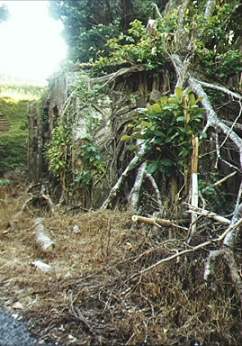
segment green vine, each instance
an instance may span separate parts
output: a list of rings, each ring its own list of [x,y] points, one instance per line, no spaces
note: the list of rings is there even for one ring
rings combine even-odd
[[[92,142],[91,138],[85,137],[87,138],[82,139],[80,144],[78,148],[78,153],[77,157],[79,162],[79,166],[77,170],[75,170],[75,177],[74,182],[79,185],[89,187],[93,185],[95,179],[98,180],[103,176],[106,170],[105,164],[100,152],[97,146]]]
[[[58,126],[53,129],[51,142],[47,148],[47,156],[49,164],[49,168],[52,173],[57,177],[61,178],[67,170],[69,165],[68,156],[68,149],[71,144],[71,131],[69,127],[62,122]]]

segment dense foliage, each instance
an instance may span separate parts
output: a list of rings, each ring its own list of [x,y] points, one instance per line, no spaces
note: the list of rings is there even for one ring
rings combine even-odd
[[[70,48],[70,58],[74,61],[97,61],[97,67],[103,69],[110,64],[127,64],[144,63],[149,70],[158,67],[167,60],[167,55],[176,52],[185,56],[189,54],[193,55],[192,63],[194,69],[204,74],[209,78],[215,78],[221,80],[225,80],[242,70],[241,46],[241,27],[239,20],[241,13],[240,0],[222,0],[217,2],[213,14],[207,19],[204,15],[206,1],[195,1],[191,2],[180,24],[180,13],[176,7],[164,14],[161,19],[157,21],[155,29],[148,36],[146,27],[149,17],[157,19],[157,14],[154,7],[155,2],[161,13],[168,1],[115,0],[103,1],[92,0],[70,1],[57,0],[51,2],[52,13],[63,21],[65,29],[65,35]],[[182,25],[183,35],[178,38],[175,32],[181,30],[178,25]]]
[[[72,0],[67,1],[63,0],[56,0],[50,2],[52,14],[63,21],[65,29],[65,36],[70,48],[70,56],[74,61],[78,60],[82,62],[97,58],[99,50],[103,50],[106,54],[109,50],[105,46],[108,40],[115,37],[121,32],[127,32],[129,25],[134,19],[138,19],[146,24],[148,18],[153,12],[152,3],[157,3],[162,9],[167,1],[157,0],[156,1],[144,0],[78,0],[80,1]]]
[[[160,99],[160,101],[150,106],[144,114],[142,114],[135,128],[133,137],[141,139],[146,143],[148,165],[147,169],[152,175],[160,171],[169,176],[176,173],[184,174],[187,169],[190,159],[192,151],[192,137],[200,135],[201,126],[204,114],[204,110],[199,107],[199,99],[196,99],[194,95],[191,91],[184,91],[180,88],[177,88],[175,94],[169,97],[165,96]]]
[[[138,20],[132,22],[128,31],[125,35],[122,31],[116,38],[109,39],[106,46],[108,50],[101,52],[101,56],[96,60],[95,65],[98,70],[104,70],[110,65],[131,64],[144,64],[147,69],[158,69],[169,60],[170,54],[177,53],[185,57],[190,55],[190,62],[193,69],[209,78],[225,81],[242,71],[241,36],[241,26],[237,17],[241,14],[240,0],[234,0],[232,1],[222,1],[217,5],[213,14],[208,20],[204,16],[204,3],[193,2],[185,13],[182,28],[179,28],[179,21],[180,13],[176,8],[169,12],[160,19],[156,21],[155,27],[150,31],[146,28],[145,24]],[[178,34],[181,30],[183,32],[178,39]],[[240,87],[237,83],[236,88]]]

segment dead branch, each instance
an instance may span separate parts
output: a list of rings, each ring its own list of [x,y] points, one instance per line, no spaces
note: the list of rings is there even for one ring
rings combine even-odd
[[[224,239],[230,232],[239,227],[242,223],[242,218],[235,223],[236,224],[231,224],[219,237],[211,240],[206,241],[194,247],[190,247],[189,249],[183,250],[179,252],[178,251],[174,254],[168,257],[162,259],[135,274],[129,278],[129,280],[133,279],[150,271],[156,268],[162,264],[168,262],[181,256],[185,255],[189,253],[192,253],[201,249],[203,249],[212,244],[219,243],[224,240]]]
[[[234,99],[237,99],[242,100],[242,95],[241,95],[238,93],[234,92],[227,88],[223,86],[216,84],[214,84],[206,82],[199,80],[198,80],[194,78],[195,81],[206,88],[214,89],[215,90],[220,91],[230,96]]]
[[[230,128],[230,132],[234,130],[233,129],[235,126],[237,122],[241,117],[242,109],[241,101],[239,101],[240,107],[240,109],[239,113],[232,124]],[[222,148],[226,142],[228,138],[229,134],[227,134],[227,135],[223,141],[220,146],[220,148]]]
[[[231,222],[230,220],[213,212],[197,207],[195,207],[191,205],[189,205],[190,210],[186,211],[189,213],[194,213],[210,218],[223,224],[230,224]]]
[[[36,260],[32,262],[31,265],[36,268],[40,270],[45,273],[47,273],[53,271],[53,269],[50,265],[46,263],[41,260]]]
[[[208,97],[201,84],[198,80],[190,76],[188,76],[189,85],[193,91],[197,96],[201,98],[201,102],[203,106],[206,111],[207,117],[207,123],[206,128],[210,127],[219,128],[235,145],[238,149],[240,156],[240,164],[242,168],[242,139],[229,127],[219,119],[210,102]],[[185,68],[185,65],[177,54],[173,54],[171,57],[172,62],[176,70],[177,75],[179,80]]]
[[[212,186],[216,186],[215,187],[220,185],[232,177],[238,173],[235,171],[229,174],[223,178],[219,180],[213,184],[212,185]]]
[[[238,149],[240,154],[240,159],[241,165],[242,167],[242,139],[224,123],[219,119],[212,106],[209,100],[207,95],[204,91],[200,83],[195,79],[191,77],[189,79],[189,84],[194,93],[199,97],[201,97],[201,102],[205,110],[206,110],[207,116],[208,125],[212,127],[219,128],[223,131],[226,136],[227,134],[229,139],[235,144]]]
[[[158,206],[159,206],[159,211],[162,212],[163,208],[161,196],[159,189],[155,180],[151,174],[146,171],[144,173],[146,178],[149,180],[155,192]]]
[[[174,227],[188,231],[188,228],[178,225],[171,220],[164,219],[158,218],[150,218],[137,215],[133,215],[132,217],[132,221],[135,222],[140,222],[142,223],[154,225],[159,227],[162,226],[168,227],[170,226]]]
[[[224,123],[231,127],[233,124],[233,122],[228,120],[221,119]],[[241,130],[242,130],[242,124],[236,123],[234,126],[234,128]]]
[[[124,171],[121,175],[116,183],[111,190],[108,197],[107,198],[104,202],[101,207],[101,209],[107,209],[112,200],[117,194],[120,188],[123,181],[127,176],[129,172],[135,168],[145,154],[145,145],[144,143],[140,143],[140,148],[137,154],[130,162]]]
[[[36,243],[39,248],[44,252],[49,252],[53,250],[55,246],[55,243],[50,237],[47,230],[46,229],[43,224],[44,220],[43,218],[36,218],[34,223],[35,227],[35,231]]]

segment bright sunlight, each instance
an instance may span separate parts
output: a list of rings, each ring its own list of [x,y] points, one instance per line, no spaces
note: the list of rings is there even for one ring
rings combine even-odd
[[[7,21],[0,23],[0,44],[1,48],[0,59],[0,77],[9,81],[16,81],[40,84],[45,84],[48,77],[59,69],[58,68],[67,55],[67,46],[61,34],[63,29],[62,23],[53,19],[48,11],[49,1],[31,1],[19,0],[9,1],[4,1],[0,1],[0,5],[5,3],[9,12],[9,17]]]

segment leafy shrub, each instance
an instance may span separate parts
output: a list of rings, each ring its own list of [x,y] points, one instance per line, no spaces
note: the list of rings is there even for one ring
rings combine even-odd
[[[150,173],[162,172],[168,175],[175,172],[183,172],[189,161],[192,151],[192,136],[199,135],[204,112],[199,106],[199,98],[195,98],[194,94],[189,90],[183,90],[177,87],[175,95],[162,97],[160,101],[150,106],[141,116],[137,121],[132,138],[139,138],[146,142],[147,150],[148,169]]]

